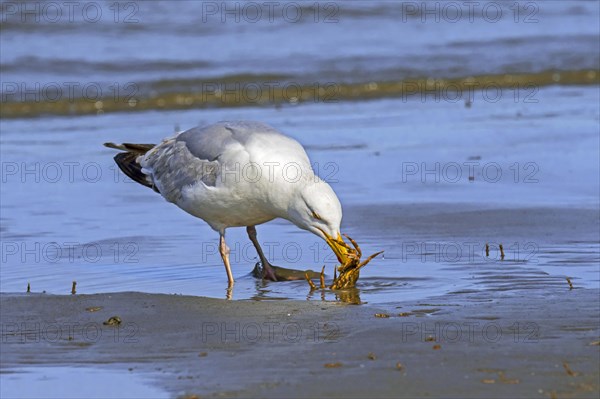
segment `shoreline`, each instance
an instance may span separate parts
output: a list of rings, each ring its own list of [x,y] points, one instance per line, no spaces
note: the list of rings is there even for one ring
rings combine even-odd
[[[138,85],[128,84],[136,89],[135,94],[125,98],[118,98],[114,95],[91,98],[64,96],[59,86],[57,95],[51,91],[58,89],[53,85],[45,85],[34,101],[23,101],[13,100],[14,93],[6,94],[0,114],[3,119],[42,118],[52,116],[66,116],[99,115],[108,113],[226,108],[295,106],[300,103],[335,103],[343,101],[361,101],[392,98],[401,98],[405,100],[419,96],[423,99],[428,96],[447,98],[451,102],[463,101],[469,108],[474,100],[489,101],[487,89],[504,90],[516,98],[531,98],[541,88],[555,85],[570,86],[591,86],[600,84],[600,74],[594,69],[577,70],[545,70],[540,72],[487,74],[459,77],[424,77],[393,80],[348,82],[299,82],[295,77],[263,75],[238,75],[209,79],[210,83],[201,78],[174,80],[166,82],[140,83],[140,87],[148,87],[147,93],[137,94]],[[51,101],[39,101],[42,93],[48,96],[48,91],[58,98]],[[162,89],[164,85],[174,87],[189,87],[187,91],[173,91]],[[294,95],[287,94],[290,88],[294,89]],[[474,94],[481,92],[483,96],[475,98]]]

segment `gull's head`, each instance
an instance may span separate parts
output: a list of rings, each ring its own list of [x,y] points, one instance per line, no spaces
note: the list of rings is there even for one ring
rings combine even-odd
[[[340,202],[337,196],[329,184],[319,179],[319,180],[309,182],[300,189],[289,204],[288,213],[288,219],[300,228],[307,230],[324,239],[336,255],[341,264],[346,263],[349,246],[343,240],[340,232],[340,228],[342,219],[342,210]]]

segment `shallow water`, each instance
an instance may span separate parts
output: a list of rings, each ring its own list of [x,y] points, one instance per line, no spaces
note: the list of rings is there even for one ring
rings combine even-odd
[[[175,125],[185,128],[224,119],[249,119],[267,121],[305,144],[318,173],[332,184],[346,209],[343,230],[358,241],[366,254],[385,249],[385,258],[375,260],[365,268],[358,286],[362,302],[381,303],[475,290],[568,289],[566,276],[578,287],[598,286],[598,143],[598,87],[554,88],[540,89],[536,104],[515,103],[512,98],[503,98],[499,103],[475,102],[470,109],[461,104],[398,99],[354,103],[304,104],[282,109],[247,108],[231,110],[152,112],[72,118],[61,117],[2,121],[2,271],[1,292],[24,292],[29,281],[32,291],[69,294],[72,281],[77,281],[77,293],[140,291],[226,297],[226,278],[217,249],[218,235],[200,220],[194,219],[149,190],[126,180],[112,164],[113,151],[100,146],[105,141],[155,142],[172,133]],[[330,280],[334,260],[324,242],[284,221],[274,221],[258,228],[259,238],[274,264],[302,270],[319,270],[324,263]],[[248,275],[257,259],[243,228],[227,231],[236,283],[234,299],[321,299],[320,291],[310,294],[306,282],[262,283]],[[472,172],[465,166],[459,179],[444,166],[476,162]],[[507,256],[503,262],[499,261],[497,244],[503,243]],[[484,257],[485,242],[492,245],[490,258]],[[325,299],[335,301],[335,295],[326,292]]]
[[[182,2],[154,1],[125,3],[129,9],[118,12],[110,5],[98,4],[102,15],[95,21],[82,10],[56,18],[47,10],[31,6],[32,12],[23,19],[21,13],[7,6],[2,8],[2,72],[6,81],[50,82],[73,78],[104,82],[141,82],[158,88],[176,84],[176,79],[201,79],[248,74],[278,76],[324,81],[361,81],[375,76],[383,80],[436,75],[445,77],[500,73],[535,72],[550,69],[568,70],[574,67],[597,69],[600,61],[594,48],[597,44],[598,3],[586,1],[559,1],[519,3],[484,1],[471,11],[459,2],[453,2],[435,14],[435,4],[426,9],[414,10],[415,1],[403,5],[386,1],[354,2],[291,3],[286,13],[281,4],[271,12],[264,8],[257,13],[240,3],[213,10],[217,2]],[[58,48],[68,48],[68,52],[57,52]]]
[[[5,398],[11,397],[56,399],[95,398],[101,399],[111,397],[123,397],[124,394],[131,397],[169,398],[169,394],[149,384],[149,376],[141,377],[131,372],[123,372],[89,367],[57,366],[55,367],[28,367],[24,369],[13,369],[9,372],[0,372],[0,387],[1,396]]]
[[[250,119],[267,122],[298,139],[306,147],[318,174],[333,185],[346,210],[343,229],[361,244],[366,255],[384,249],[386,254],[365,268],[358,286],[362,302],[380,303],[474,290],[522,290],[565,287],[568,276],[576,287],[598,286],[599,126],[599,3],[586,1],[481,2],[476,10],[460,9],[459,19],[452,13],[460,1],[431,14],[417,2],[352,2],[290,3],[288,12],[262,10],[259,20],[239,1],[229,13],[217,2],[165,2],[91,3],[102,8],[98,19],[77,9],[72,19],[66,9],[58,19],[47,7],[63,7],[63,3],[34,3],[24,15],[12,2],[4,3],[1,11],[2,118],[0,122],[2,167],[0,292],[24,292],[29,282],[33,292],[70,293],[73,280],[79,293],[138,291],[226,297],[225,275],[217,249],[217,233],[121,174],[112,160],[113,152],[101,146],[104,141],[156,142],[178,130],[222,120]],[[290,268],[319,270],[324,263],[330,280],[335,260],[324,242],[282,220],[258,227],[259,238],[273,263]],[[236,284],[234,299],[320,299],[321,292],[309,292],[306,282],[262,283],[249,275],[257,259],[243,229],[230,229],[228,236]],[[248,86],[308,87],[309,95],[280,92],[249,98]],[[499,243],[506,247],[506,260],[499,260]],[[485,243],[492,243],[492,255],[485,257]]]

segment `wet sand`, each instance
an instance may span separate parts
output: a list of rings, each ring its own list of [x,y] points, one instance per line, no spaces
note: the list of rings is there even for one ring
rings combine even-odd
[[[126,374],[147,374],[173,397],[196,395],[203,397],[499,397],[597,397],[599,370],[598,289],[570,289],[566,283],[564,288],[544,293],[507,293],[491,296],[480,293],[441,296],[426,303],[409,302],[381,307],[347,305],[329,301],[231,301],[188,296],[130,293],[60,296],[40,294],[2,295],[2,374],[27,365],[108,367]],[[117,327],[102,324],[112,316],[119,316],[123,322]]]

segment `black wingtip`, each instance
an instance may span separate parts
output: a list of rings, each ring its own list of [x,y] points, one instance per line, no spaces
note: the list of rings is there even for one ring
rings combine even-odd
[[[148,180],[148,176],[142,172],[142,168],[140,164],[136,161],[139,154],[128,152],[125,152],[115,155],[114,159],[121,171],[133,180],[140,184],[150,188],[157,191],[154,185]]]

